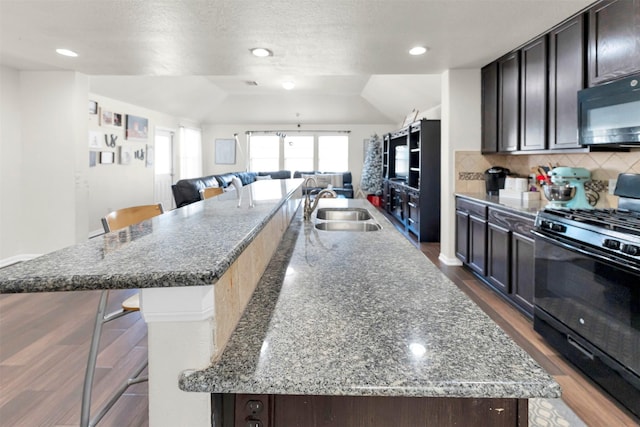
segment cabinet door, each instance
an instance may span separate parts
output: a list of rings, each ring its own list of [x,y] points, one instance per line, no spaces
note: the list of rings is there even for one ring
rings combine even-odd
[[[470,215],[469,220],[469,243],[468,264],[471,269],[484,276],[486,275],[487,227],[487,220]]]
[[[640,39],[639,35],[640,21],[640,0],[609,0],[601,2],[589,10],[589,86],[593,86],[640,70]]]
[[[534,302],[534,239],[516,232],[512,232],[512,254],[511,258],[512,272],[511,278],[512,280],[512,297],[517,304],[530,314],[533,314]]]
[[[382,207],[385,211],[390,213],[391,211],[391,198],[389,188],[389,182],[385,179],[383,182],[382,203]]]
[[[549,70],[548,147],[554,149],[580,148],[577,132],[578,124],[578,115],[577,92],[585,87],[586,52],[584,30],[584,15],[578,15],[549,32]]]
[[[510,289],[509,283],[510,275],[510,230],[490,223],[488,224],[487,261],[488,266],[487,275],[491,283],[505,294],[508,294]]]
[[[420,213],[419,198],[419,194],[412,191],[407,192],[406,200],[407,199],[406,207],[407,229],[412,232],[420,239],[421,236],[420,231]]]
[[[498,149],[498,63],[494,62],[482,68],[481,75],[481,97],[482,101],[481,118],[482,133],[481,135],[482,141],[481,149],[482,153],[495,153]]]
[[[469,236],[469,219],[470,217],[468,213],[458,210],[456,212],[456,243],[455,250],[457,258],[461,260],[464,264],[468,264]]]
[[[516,51],[498,60],[498,97],[498,147],[500,152],[507,152],[519,150],[519,110],[520,103],[519,51]]]
[[[399,187],[394,186],[390,187],[391,201],[391,214],[401,223],[405,226],[404,205],[404,192]]]
[[[519,150],[542,150],[546,148],[547,128],[547,39],[546,34],[521,48],[521,102],[520,141]]]

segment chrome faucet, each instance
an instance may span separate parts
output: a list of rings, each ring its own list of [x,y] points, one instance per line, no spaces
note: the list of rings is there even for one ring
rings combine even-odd
[[[314,200],[311,204],[310,196],[312,192],[308,185],[309,181],[314,181],[315,185],[317,185],[317,181],[313,178],[310,177],[305,180],[303,185],[306,189],[306,192],[304,206],[304,220],[309,221],[312,213],[316,208],[318,203],[321,198],[337,198],[337,194],[333,190],[329,189],[323,189],[319,191]]]

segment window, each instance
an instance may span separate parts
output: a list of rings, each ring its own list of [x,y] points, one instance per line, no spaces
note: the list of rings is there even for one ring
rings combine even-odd
[[[284,143],[284,169],[292,171],[314,171],[314,136],[286,136]]]
[[[348,163],[348,155],[349,143],[348,136],[337,135],[318,136],[318,170],[325,172],[341,172],[349,170]]]
[[[249,167],[249,171],[275,171],[281,169],[279,162],[280,156],[280,137],[275,135],[251,135],[249,138],[249,154],[250,158]]]
[[[201,131],[197,129],[181,127],[180,130],[180,179],[184,179],[198,177],[202,176],[202,156],[201,135]]]
[[[291,171],[312,171],[317,170],[325,172],[341,172],[349,170],[348,154],[349,150],[349,137],[345,135],[287,135],[283,137],[278,134],[254,135],[249,134],[249,170],[257,172],[262,171],[272,171],[285,169]]]

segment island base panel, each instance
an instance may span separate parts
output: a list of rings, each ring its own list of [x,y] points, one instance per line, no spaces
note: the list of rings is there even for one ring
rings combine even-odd
[[[283,395],[219,394],[212,394],[213,420],[212,425],[216,427],[341,427],[345,426],[354,427],[409,427],[435,425],[440,427],[453,426],[517,426],[524,427],[528,426],[528,403],[527,399],[485,398],[409,397],[359,396],[317,396]]]

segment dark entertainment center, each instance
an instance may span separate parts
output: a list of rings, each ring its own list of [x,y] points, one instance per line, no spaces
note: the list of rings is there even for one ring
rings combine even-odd
[[[384,135],[383,142],[383,201],[382,208],[401,224],[406,233],[413,233],[420,242],[438,242],[440,238],[440,159],[441,133],[440,120],[428,120],[424,119],[415,122],[397,131]]]

